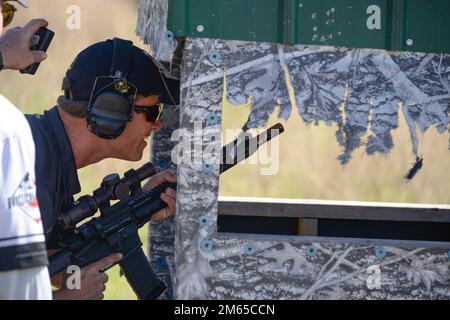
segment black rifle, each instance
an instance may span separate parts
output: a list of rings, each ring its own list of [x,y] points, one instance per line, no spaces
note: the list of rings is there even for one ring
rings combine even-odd
[[[137,230],[151,220],[152,215],[167,206],[159,197],[168,188],[176,189],[176,183],[164,183],[144,193],[140,185],[143,180],[156,173],[154,166],[150,162],[139,169],[128,171],[122,179],[116,174],[105,177],[100,188],[94,191],[94,195],[81,197],[74,205],[72,209],[61,216],[59,222],[65,231],[59,236],[60,244],[63,249],[50,257],[49,272],[51,276],[64,270],[71,265],[83,267],[101,259],[115,252],[122,252],[123,258],[119,263],[122,271],[139,299],[149,300],[158,298],[166,288],[166,284],[156,276],[141,247],[142,243]],[[275,137],[284,131],[282,124],[277,124],[256,137],[246,135],[244,139],[238,139],[223,147],[223,159],[232,152],[232,164],[221,163],[220,173],[227,171],[240,161],[247,158],[255,152],[259,146]],[[94,218],[78,227],[75,226],[86,218],[95,214],[99,209],[102,216]],[[122,199],[111,207],[110,200]],[[102,271],[109,269],[112,265],[106,267]]]

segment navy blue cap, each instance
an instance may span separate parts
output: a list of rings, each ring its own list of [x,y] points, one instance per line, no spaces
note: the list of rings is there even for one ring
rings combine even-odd
[[[169,105],[179,105],[180,93],[180,80],[167,77],[160,65],[145,51],[133,45],[132,49],[128,73],[125,77],[126,80],[137,88],[137,94],[143,96],[156,95],[160,95],[160,102]],[[105,77],[110,76],[112,65],[114,46],[113,40],[107,40],[90,46],[78,54],[66,75],[70,85],[70,91],[72,98],[77,101],[89,101],[95,82],[98,77]]]

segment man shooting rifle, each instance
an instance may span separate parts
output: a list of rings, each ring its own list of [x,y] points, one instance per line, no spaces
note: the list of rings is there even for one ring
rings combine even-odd
[[[73,196],[81,191],[77,170],[108,158],[136,161],[141,159],[151,133],[161,128],[160,118],[164,104],[177,105],[179,97],[179,81],[168,78],[163,74],[155,60],[144,51],[134,46],[130,40],[114,39],[97,43],[87,48],[78,54],[63,80],[64,95],[59,97],[57,106],[47,111],[42,115],[27,115],[36,146],[37,195],[42,215],[47,246],[51,249],[60,249],[59,237],[63,231],[57,223],[61,214],[71,208],[73,201]],[[120,254],[112,254],[81,269],[82,275],[81,290],[68,290],[64,284],[54,294],[54,299],[102,299],[107,276],[98,271],[109,264],[118,262],[122,258]],[[175,190],[168,188],[161,195],[161,199],[167,206],[154,215],[153,219],[164,219],[174,214],[176,194]],[[151,187],[166,182],[176,182],[176,177],[167,171],[153,176],[147,186]]]

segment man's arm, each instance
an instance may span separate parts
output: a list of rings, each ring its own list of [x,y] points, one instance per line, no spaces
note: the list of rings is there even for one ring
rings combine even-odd
[[[34,19],[22,28],[19,27],[8,30],[0,39],[0,53],[2,57],[3,65],[3,69],[20,70],[25,68],[35,63],[44,61],[47,56],[45,52],[41,51],[30,51],[30,45],[32,36],[42,27],[46,27],[49,23],[43,19]]]

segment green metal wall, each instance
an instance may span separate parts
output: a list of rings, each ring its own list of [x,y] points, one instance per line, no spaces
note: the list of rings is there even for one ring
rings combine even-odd
[[[176,36],[182,36],[270,42],[292,44],[325,45],[364,48],[371,48],[404,51],[450,53],[450,0],[169,0],[168,29]]]

